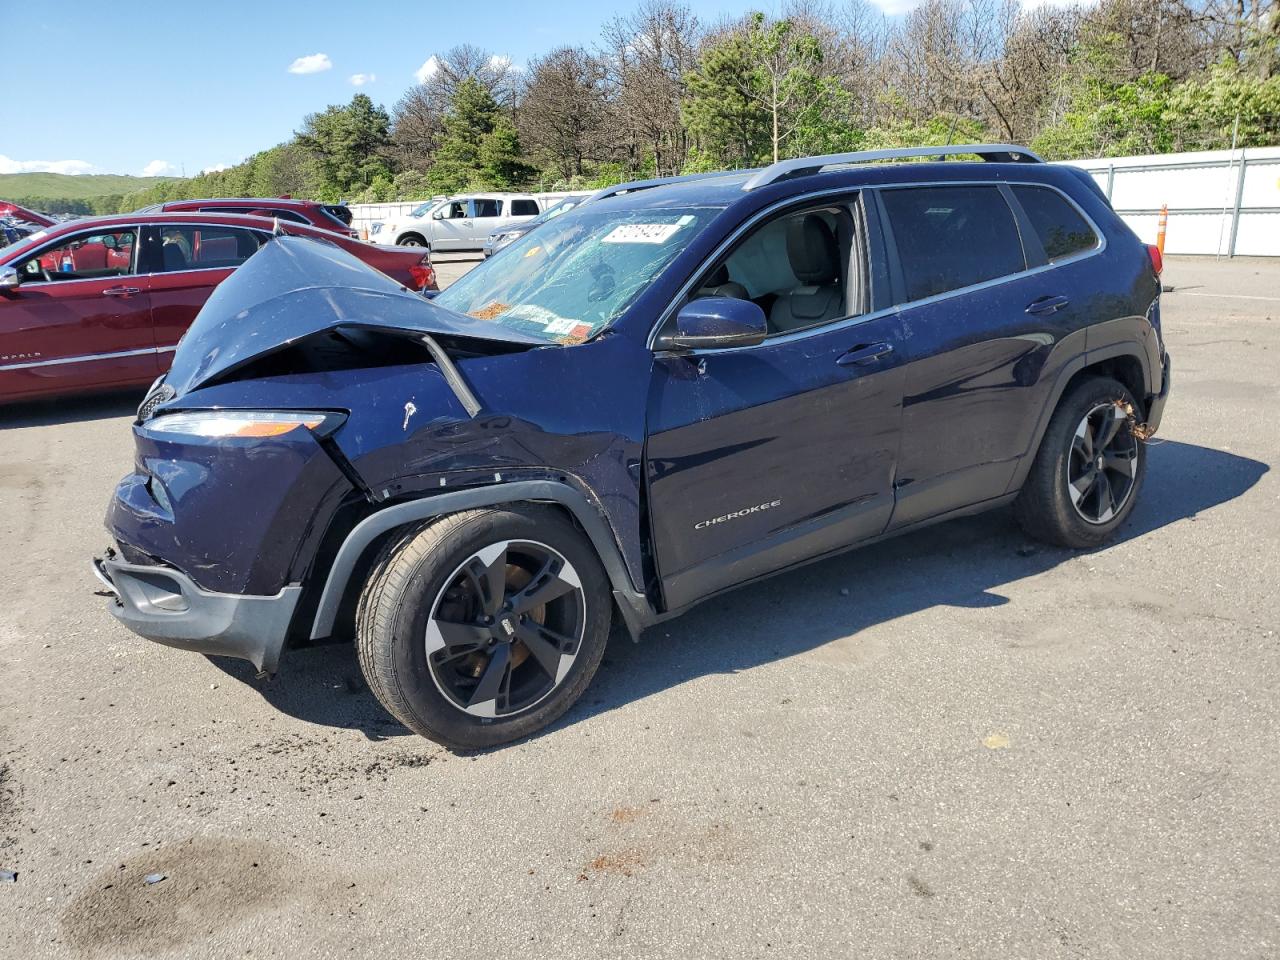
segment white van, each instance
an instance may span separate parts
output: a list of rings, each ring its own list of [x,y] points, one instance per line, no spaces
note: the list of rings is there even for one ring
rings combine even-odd
[[[423,204],[406,217],[371,224],[370,239],[374,243],[404,246],[426,246],[435,251],[481,250],[490,233],[533,218],[543,211],[538,198],[530,194],[498,193],[477,193],[456,196]]]

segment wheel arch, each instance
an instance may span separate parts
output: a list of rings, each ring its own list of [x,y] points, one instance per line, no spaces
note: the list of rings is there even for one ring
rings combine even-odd
[[[592,545],[609,579],[615,604],[633,639],[656,618],[649,600],[632,583],[619,546],[609,525],[584,494],[563,482],[552,480],[525,480],[446,492],[384,507],[357,523],[346,535],[327,570],[309,633],[312,641],[332,635],[345,600],[362,585],[358,574],[388,535],[404,527],[468,509],[538,503],[560,510],[579,527]]]
[[[411,237],[415,238],[421,242],[424,248],[430,250],[430,242],[424,234],[415,230],[405,230],[398,234],[395,239],[396,246],[402,245],[405,238]]]
[[[1040,414],[1031,444],[1020,460],[1006,492],[1011,493],[1021,488],[1037,456],[1050,420],[1066,394],[1077,384],[1089,378],[1106,377],[1116,380],[1128,388],[1140,404],[1145,403],[1151,392],[1152,379],[1145,350],[1137,342],[1124,342],[1110,345],[1078,355],[1062,367],[1049,398]]]

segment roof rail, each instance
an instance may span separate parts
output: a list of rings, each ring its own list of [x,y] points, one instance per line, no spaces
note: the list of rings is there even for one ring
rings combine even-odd
[[[670,184],[731,175],[734,171],[715,171],[717,172],[700,173],[634,181],[624,183],[602,189],[586,198],[583,203],[592,202],[623,194]]]
[[[815,174],[828,166],[922,157],[936,157],[941,160],[947,156],[974,154],[989,162],[1021,162],[1044,163],[1041,158],[1024,147],[1010,144],[959,144],[940,146],[927,146],[866,151],[801,158],[780,161],[757,172],[744,183],[742,190],[748,191],[786,179]]]

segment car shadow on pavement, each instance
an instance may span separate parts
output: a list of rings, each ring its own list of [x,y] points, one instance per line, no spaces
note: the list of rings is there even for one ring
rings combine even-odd
[[[735,672],[807,652],[875,625],[935,606],[986,607],[1008,604],[999,587],[1047,571],[1081,553],[1037,544],[1022,535],[1008,508],[980,516],[956,520],[843,554],[714,598],[681,617],[652,628],[637,645],[616,629],[598,675],[579,703],[538,737],[705,675]],[[289,652],[282,673],[267,684],[253,681],[253,667],[239,661],[211,658],[231,676],[255,684],[273,707],[309,722],[363,730],[372,740],[409,733],[383,710],[363,683],[352,643],[340,643]],[[1247,492],[1270,469],[1264,463],[1219,450],[1173,441],[1156,441],[1150,447],[1147,483],[1138,505],[1115,542],[1129,541],[1178,521],[1185,521]]]
[[[77,422],[86,422],[134,415],[145,394],[145,389],[130,388],[67,398],[21,402],[0,408],[0,430],[45,426]]]

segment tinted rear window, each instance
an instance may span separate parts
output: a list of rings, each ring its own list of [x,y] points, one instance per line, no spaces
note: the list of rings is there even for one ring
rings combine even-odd
[[[353,215],[350,209],[344,204],[322,205],[323,212],[336,220],[345,226],[349,227],[353,219]]]
[[[511,204],[511,216],[536,216],[539,212],[535,201],[524,199],[514,199]]]
[[[977,186],[889,188],[882,192],[904,274],[907,301],[918,300],[1018,272],[1027,268],[1014,216],[997,187]]]
[[[1097,243],[1097,236],[1075,207],[1059,193],[1048,188],[1029,186],[1014,186],[1013,191],[1035,230],[1050,262],[1056,261],[1093,248]]]
[[[473,201],[475,217],[496,217],[501,215],[501,201],[484,198],[478,198]]]

